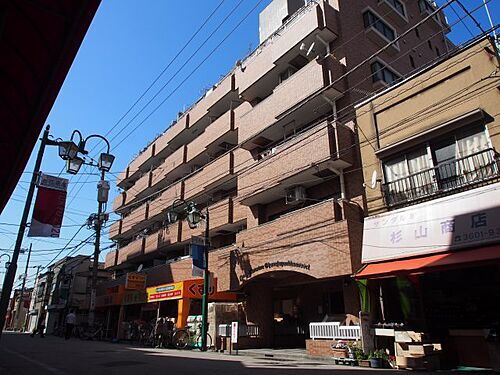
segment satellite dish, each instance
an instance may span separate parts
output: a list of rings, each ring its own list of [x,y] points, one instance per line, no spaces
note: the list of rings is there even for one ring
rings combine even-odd
[[[143,268],[143,264],[140,264],[137,269],[137,272],[141,272]]]
[[[377,185],[378,179],[378,175],[376,170],[374,170],[372,174],[371,182],[371,186],[370,184],[371,189],[375,189]]]
[[[309,56],[314,50],[315,42],[312,42],[308,50],[307,51],[306,56]]]

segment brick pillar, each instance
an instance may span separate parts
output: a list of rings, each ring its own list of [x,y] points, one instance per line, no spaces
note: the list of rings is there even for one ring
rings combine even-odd
[[[262,347],[272,347],[273,343],[273,298],[272,296],[273,290],[271,281],[261,280],[263,281],[254,281],[244,290],[247,295],[245,306],[245,311],[248,323],[254,323],[260,327],[260,336],[258,345]]]

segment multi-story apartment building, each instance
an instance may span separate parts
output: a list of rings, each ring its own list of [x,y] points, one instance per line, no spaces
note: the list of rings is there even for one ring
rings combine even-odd
[[[389,323],[379,333],[388,336],[390,323],[397,323],[396,330],[411,330],[424,333],[426,338],[442,345],[443,351],[441,359],[444,366],[468,366],[491,367],[491,361],[499,356],[498,350],[489,353],[486,337],[498,322],[500,307],[500,207],[499,119],[500,97],[498,89],[500,83],[498,51],[490,38],[484,37],[356,107],[357,122],[365,137],[360,143],[366,190],[365,205],[369,216],[365,218],[362,257],[365,268],[357,274],[358,278],[367,280],[368,289],[372,294],[370,310],[373,322]]]
[[[274,0],[260,15],[261,44],[190,108],[179,116],[164,133],[145,148],[118,178],[117,185],[124,190],[114,201],[113,210],[122,217],[110,227],[110,238],[118,242],[118,249],[107,254],[106,267],[121,273],[143,269],[149,286],[192,279],[188,247],[192,237],[203,234],[203,228],[191,229],[183,221],[165,225],[165,214],[178,200],[191,201],[210,213],[210,267],[217,280],[217,290],[238,292],[245,305],[246,322],[260,326],[260,346],[303,345],[309,322],[322,320],[327,314],[343,321],[348,313],[357,316],[359,309],[358,291],[349,276],[361,266],[362,204],[363,189],[352,106],[355,101],[398,80],[412,70],[433,60],[449,48],[445,35],[448,29],[444,16],[439,13],[397,42],[390,44],[398,36],[429,15],[436,8],[428,1],[381,0],[351,1],[332,0],[308,1]],[[120,298],[114,298],[123,279],[113,281],[106,305],[119,305]],[[388,44],[388,48],[350,74],[346,73]],[[164,303],[162,313],[170,314],[178,307]],[[139,317],[140,307],[130,307],[130,318]],[[114,309],[121,319],[128,314]],[[194,303],[191,311],[199,309]],[[187,310],[180,302],[179,309]]]
[[[53,274],[50,270],[41,274],[37,277],[31,298],[30,306],[29,311],[29,317],[28,321],[27,330],[31,332],[36,328],[40,319],[45,320],[46,314],[46,309],[49,303],[52,282],[52,278]]]
[[[74,310],[77,316],[78,323],[87,321],[90,303],[92,270],[93,262],[89,256],[78,255],[73,257],[66,257],[49,266],[49,271],[52,275],[51,283],[44,287],[49,289],[48,302],[46,306],[47,312],[45,316],[47,333],[52,333],[56,327],[64,324],[66,315],[70,310]],[[98,273],[98,284],[110,278],[110,273],[104,270],[104,264],[100,262]],[[105,320],[101,316],[101,320]]]

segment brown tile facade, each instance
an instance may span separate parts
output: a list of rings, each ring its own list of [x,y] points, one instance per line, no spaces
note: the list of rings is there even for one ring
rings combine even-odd
[[[246,322],[258,324],[262,330],[259,345],[277,345],[273,333],[275,302],[284,300],[303,310],[308,319],[322,319],[322,287],[343,293],[342,304],[346,313],[358,314],[359,304],[357,289],[348,277],[361,266],[363,175],[357,141],[356,125],[353,121],[353,104],[378,88],[382,83],[373,84],[371,61],[339,81],[340,76],[378,50],[383,40],[372,30],[365,31],[362,13],[369,9],[380,15],[399,34],[422,19],[416,2],[405,2],[406,20],[392,13],[385,0],[368,0],[361,2],[342,0],[321,0],[303,7],[286,21],[280,30],[264,42],[197,102],[130,164],[117,183],[126,191],[116,199],[112,208],[124,213],[122,220],[112,225],[109,237],[119,240],[116,265],[131,270],[142,264],[152,268],[148,275],[148,285],[191,279],[191,259],[186,256],[191,236],[204,234],[204,224],[192,231],[184,220],[165,226],[165,215],[176,199],[192,200],[201,207],[209,207],[211,252],[209,266],[217,278],[219,291],[244,291]],[[436,58],[436,49],[429,49],[427,39],[442,52],[446,51],[444,36],[435,26],[422,25],[418,36],[414,33],[408,34],[393,51],[380,53],[379,60],[400,75],[411,72],[409,53],[418,67]],[[105,267],[116,267],[112,254],[108,256]],[[230,139],[229,149],[217,148],[225,139]],[[306,56],[306,51],[313,44],[314,50],[315,56]],[[293,296],[284,296],[295,291],[301,292]]]

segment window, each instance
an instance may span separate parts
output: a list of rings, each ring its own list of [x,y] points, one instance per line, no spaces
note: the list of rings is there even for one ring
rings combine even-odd
[[[376,61],[371,64],[372,78],[373,82],[383,81],[388,84],[394,83],[400,79],[400,76],[378,61]]]
[[[432,44],[430,40],[428,40],[428,45],[430,50],[433,50]]]
[[[413,69],[416,67],[415,64],[413,57],[410,55],[409,58],[410,60],[410,64]]]
[[[490,147],[484,125],[475,125],[461,129],[432,141],[421,145],[410,151],[396,157],[383,162],[385,178],[384,188],[386,197],[386,204],[391,205],[407,202],[433,194],[440,191],[447,191],[454,189],[498,175],[498,169],[493,151]]]
[[[388,40],[393,41],[396,37],[395,31],[391,27],[372,12],[368,10],[363,14],[364,24],[365,29],[372,28],[376,29],[379,32]]]
[[[384,0],[388,3],[401,15],[404,17],[405,17],[405,10],[404,6],[401,1],[397,0]]]
[[[417,38],[421,39],[420,38],[419,29],[417,28],[415,28],[415,31]]]
[[[428,13],[430,14],[436,11],[435,7],[427,0],[419,0],[419,5],[420,13]],[[432,17],[436,22],[440,23],[438,14],[436,14]]]
[[[297,69],[293,67],[288,67],[284,72],[280,73],[279,78],[279,84],[280,84],[289,78],[298,71],[297,70]]]
[[[436,47],[436,54],[438,58],[440,55],[440,51],[438,47]]]

